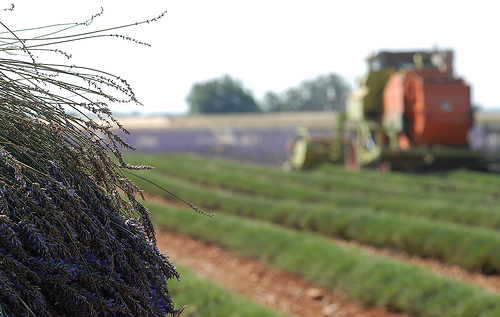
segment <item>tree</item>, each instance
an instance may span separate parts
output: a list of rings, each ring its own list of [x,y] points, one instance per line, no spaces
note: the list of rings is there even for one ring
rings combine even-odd
[[[340,111],[344,110],[347,97],[350,91],[349,85],[339,76],[335,74],[321,75],[312,80],[305,81],[298,87],[294,87],[290,88],[280,95],[269,91],[265,95],[262,108],[268,111],[328,111],[335,110]]]
[[[53,26],[48,34],[36,34],[35,41],[17,35],[0,22],[5,29],[0,50],[5,56],[0,59],[0,316],[177,316],[167,285],[167,280],[180,277],[173,264],[155,246],[154,228],[146,208],[135,198],[140,190],[125,177],[124,171],[144,168],[130,166],[121,159],[120,148],[129,146],[110,129],[115,123],[126,132],[108,110],[108,102],[138,102],[127,82],[119,77],[85,67],[70,65],[42,63],[33,53],[62,52],[50,48],[50,44],[61,40],[52,34],[60,35],[74,27],[89,26],[98,13],[85,23]],[[67,40],[114,35],[97,31],[66,35]],[[99,123],[87,116],[88,111],[100,118]],[[65,109],[77,112],[80,116],[70,115]],[[133,24],[144,24],[159,18]],[[54,31],[54,27],[60,27],[59,33]]]
[[[221,78],[212,80],[202,83],[198,83],[194,84],[186,99],[190,108],[190,113],[194,114],[199,113],[209,114],[224,113],[236,113],[259,112],[260,110],[251,94],[244,89],[240,81],[233,79],[227,74]]]
[[[282,99],[277,93],[270,91],[269,91],[265,93],[263,100],[262,107],[263,111],[269,112],[273,112],[282,111],[280,110],[284,108],[284,103]]]

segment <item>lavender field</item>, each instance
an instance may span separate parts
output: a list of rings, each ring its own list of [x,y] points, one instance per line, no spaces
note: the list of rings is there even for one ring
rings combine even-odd
[[[131,135],[119,134],[139,152],[148,153],[194,153],[202,156],[224,158],[273,166],[281,166],[287,159],[286,143],[292,141],[297,134],[297,129],[304,126],[314,129],[321,130],[323,135],[332,133],[336,117],[331,113],[299,113],[297,114],[280,114],[240,115],[189,117],[182,117],[172,120],[156,117],[151,119],[143,118],[134,121],[130,119],[123,124],[130,130]],[[472,150],[500,151],[500,126],[495,118],[482,114],[476,121],[475,127],[469,132],[470,144]]]
[[[296,134],[296,128],[291,127],[287,128],[225,128],[217,129],[147,130],[132,130],[129,136],[122,135],[128,143],[136,148],[138,152],[150,153],[159,152],[182,153],[195,153],[202,156],[219,157],[273,166],[278,166],[286,160],[286,142]]]

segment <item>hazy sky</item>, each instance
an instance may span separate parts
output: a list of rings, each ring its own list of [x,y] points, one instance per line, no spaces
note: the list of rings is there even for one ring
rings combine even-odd
[[[423,0],[419,1],[361,0],[338,1],[332,0],[255,0],[251,1],[221,0],[186,0],[124,1],[112,0],[62,1],[40,0],[2,1],[3,8],[14,2],[16,9],[12,12],[0,11],[0,20],[12,29],[65,22],[82,22],[104,7],[104,14],[92,24],[91,29],[149,19],[167,11],[163,19],[155,23],[125,29],[117,32],[150,43],[152,47],[141,46],[115,38],[96,39],[62,47],[73,54],[72,64],[91,66],[122,76],[131,83],[139,99],[144,103],[144,107],[113,107],[114,112],[127,111],[182,113],[188,111],[185,98],[193,84],[228,74],[242,81],[258,101],[269,90],[279,92],[322,74],[334,72],[344,77],[355,88],[357,78],[366,71],[365,57],[374,51],[385,49],[430,49],[435,44],[455,51],[455,69],[472,87],[472,101],[486,108],[500,107],[499,86],[500,64],[498,59],[500,52],[498,9],[494,1],[456,1]]]

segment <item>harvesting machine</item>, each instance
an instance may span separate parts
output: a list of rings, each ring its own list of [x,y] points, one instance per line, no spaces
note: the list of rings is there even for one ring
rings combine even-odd
[[[483,168],[487,159],[485,152],[472,150],[468,142],[468,132],[473,124],[473,113],[470,101],[470,88],[465,81],[453,75],[453,52],[449,50],[432,50],[428,51],[395,52],[383,51],[368,57],[369,72],[360,82],[360,88],[349,96],[344,113],[339,113],[337,123],[329,137],[314,136],[308,129],[301,129],[299,135],[289,147],[289,164],[296,169],[304,169],[322,161],[329,161],[341,163],[352,169],[368,165],[384,166],[399,169],[415,169],[429,167],[447,167],[466,166],[476,168]]]

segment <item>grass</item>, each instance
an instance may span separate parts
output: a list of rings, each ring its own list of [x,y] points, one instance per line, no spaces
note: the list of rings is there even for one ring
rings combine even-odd
[[[258,317],[262,316],[277,317],[284,317],[286,316],[268,308],[259,305],[242,296],[233,293],[229,290],[212,281],[199,277],[192,271],[185,267],[177,265],[178,271],[182,273],[182,277],[179,283],[173,281],[169,283],[170,292],[175,301],[177,308],[181,308],[184,304],[188,305],[182,314],[182,317],[198,316],[211,317],[227,316],[230,317]]]
[[[498,316],[500,312],[500,296],[496,295],[457,281],[438,276],[422,268],[399,261],[370,254],[357,247],[343,247],[322,236],[309,233],[297,232],[260,221],[254,221],[231,215],[220,214],[214,219],[197,215],[188,209],[166,208],[160,205],[147,204],[154,222],[160,228],[174,231],[217,244],[249,257],[256,257],[283,271],[304,277],[317,285],[340,289],[350,297],[370,305],[384,306],[396,311],[401,311],[420,316]]]
[[[500,258],[497,254],[500,243],[500,234],[496,231],[485,228],[414,216],[403,213],[395,214],[383,211],[376,212],[365,206],[366,202],[360,199],[354,200],[358,205],[347,206],[324,203],[295,202],[291,199],[277,199],[223,190],[217,187],[194,184],[175,177],[170,177],[159,172],[146,171],[141,174],[163,187],[171,189],[179,195],[194,201],[203,208],[222,210],[224,212],[284,225],[294,229],[312,231],[331,237],[336,236],[383,248],[396,248],[410,254],[440,259],[448,264],[457,265],[472,271],[495,272],[500,271]],[[130,177],[149,192],[161,195],[162,191],[149,183]],[[441,213],[446,213],[448,209],[444,209]],[[442,201],[444,208],[446,202]]]
[[[362,207],[378,212],[416,216],[500,230],[500,214],[496,207],[500,198],[496,191],[500,183],[494,175],[468,172],[472,181],[464,180],[463,172],[459,172],[430,176],[397,174],[384,175],[370,171],[361,171],[353,174],[338,167],[323,168],[324,172],[314,172],[310,173],[298,172],[285,173],[280,170],[259,166],[224,161],[210,160],[192,156],[138,155],[127,155],[126,159],[132,163],[154,165],[159,172],[206,186],[221,188],[275,199],[293,200],[301,203],[308,202],[318,202],[341,207]]]
[[[500,180],[497,175],[465,171],[456,171],[429,175],[385,174],[365,170],[353,173],[331,165],[309,172],[286,172],[265,167],[189,156],[166,156],[158,155],[134,156],[126,155],[126,161],[156,166],[157,171],[144,171],[147,178],[204,208],[219,210],[214,220],[198,216],[192,212],[175,210],[161,211],[159,206],[150,206],[153,218],[157,226],[181,232],[237,251],[244,256],[257,257],[284,271],[305,277],[316,284],[342,290],[350,297],[371,305],[382,305],[394,310],[420,316],[499,316],[499,295],[495,295],[463,283],[437,276],[429,271],[406,263],[368,254],[361,249],[340,247],[327,237],[338,236],[384,248],[390,247],[425,257],[430,256],[451,264],[456,264],[470,270],[494,273],[500,272],[500,235],[497,231],[500,226],[500,213],[497,209]],[[150,193],[163,194],[156,187],[134,180]]]

